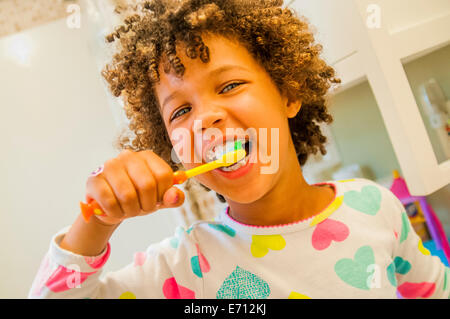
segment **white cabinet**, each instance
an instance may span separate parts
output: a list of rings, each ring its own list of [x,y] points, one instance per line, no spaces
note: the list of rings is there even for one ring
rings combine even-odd
[[[391,33],[396,33],[408,28],[426,23],[431,23],[449,14],[449,10],[450,8],[448,0],[380,0],[376,1],[371,1],[368,3],[375,3],[379,5],[382,10],[382,18],[385,22],[386,26]]]
[[[450,43],[450,0],[341,0],[337,1],[319,0],[312,1],[296,0],[289,3],[289,7],[306,16],[317,29],[317,39],[324,45],[324,58],[334,66],[343,82],[340,90],[344,90],[367,79],[372,89],[400,166],[410,191],[414,195],[428,195],[450,183],[450,159],[438,163],[421,115],[404,70],[403,64],[429,53]]]
[[[354,31],[358,21],[357,13],[354,7],[352,0],[296,0],[287,4],[288,7],[295,10],[299,16],[305,17],[315,29],[314,31],[317,42],[323,44],[323,56],[329,64],[333,64],[355,53],[358,48],[354,40],[356,36]]]

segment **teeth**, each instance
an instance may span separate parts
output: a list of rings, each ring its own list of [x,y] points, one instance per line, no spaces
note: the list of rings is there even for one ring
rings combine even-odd
[[[246,156],[245,158],[238,162],[230,166],[226,167],[221,167],[220,170],[228,172],[237,170],[238,169],[244,166],[248,163],[249,156]]]
[[[232,140],[225,142],[225,146],[220,144],[209,150],[208,150],[206,154],[205,153],[206,161],[208,162],[216,160],[220,158],[224,155],[227,150],[234,150],[234,148],[235,142]],[[241,139],[243,140],[239,140],[244,144],[246,142],[245,139]]]
[[[213,150],[208,150],[206,154],[206,158],[207,162],[214,161],[216,156]]]

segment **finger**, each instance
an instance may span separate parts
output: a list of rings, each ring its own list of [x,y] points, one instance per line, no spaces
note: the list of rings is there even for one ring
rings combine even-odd
[[[160,202],[163,200],[164,193],[173,186],[173,171],[170,165],[152,151],[146,150],[146,151],[137,152],[144,160],[149,168],[154,177],[156,183],[157,189],[157,201]]]
[[[185,193],[176,187],[172,187],[168,190],[167,190],[163,197],[163,200],[160,206],[160,209],[169,208],[173,208],[181,206],[184,202],[185,198]]]
[[[112,189],[105,179],[100,175],[99,176],[93,177],[88,178],[86,189],[86,200],[90,203],[89,199],[94,199],[99,205],[102,209],[105,214],[112,217],[117,218],[123,218],[124,214],[120,205]]]
[[[140,209],[145,212],[149,212],[155,210],[155,206],[157,201],[157,192],[156,183],[154,178],[144,159],[139,156],[136,156],[135,153],[130,153],[122,155],[122,163],[125,162],[124,164],[128,175],[134,186],[137,192],[140,205]],[[135,215],[132,217],[139,215],[140,212],[135,212]]]
[[[125,216],[135,216],[140,210],[140,206],[137,192],[126,171],[126,169],[122,163],[117,157],[113,159],[109,160],[104,164],[105,168],[102,174],[104,178],[108,183],[112,189],[120,205]]]

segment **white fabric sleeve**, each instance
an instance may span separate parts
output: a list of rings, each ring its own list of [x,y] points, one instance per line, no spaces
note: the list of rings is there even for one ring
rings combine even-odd
[[[166,239],[159,243],[150,245],[145,252],[135,252],[133,262],[118,271],[109,272],[101,279],[102,269],[110,255],[111,249],[109,243],[105,249],[100,255],[93,257],[81,256],[61,248],[59,244],[67,231],[68,227],[53,236],[49,249],[43,260],[29,292],[28,298],[60,299],[67,298],[99,299],[162,298],[181,298],[192,299],[201,294],[202,282],[194,280],[189,266],[190,256],[196,254],[194,245],[191,241],[191,237],[183,230],[177,230],[176,236]]]
[[[424,247],[421,239],[417,234],[412,226],[407,214],[405,208],[401,202],[391,191],[386,189],[390,198],[392,199],[392,211],[390,213],[394,230],[396,234],[396,240],[394,249],[393,262],[391,271],[395,273],[395,279],[392,279],[397,282],[397,290],[403,298],[412,299],[421,298],[429,298],[434,299],[449,298],[450,290],[450,269],[443,264],[439,257],[431,255],[429,251]]]

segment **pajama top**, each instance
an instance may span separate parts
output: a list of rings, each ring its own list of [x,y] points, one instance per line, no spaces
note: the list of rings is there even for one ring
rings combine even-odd
[[[99,256],[91,257],[81,256],[60,248],[59,244],[68,228],[62,230],[52,237],[49,249],[33,282],[27,298],[181,298],[185,299],[216,298],[274,298],[278,299],[311,298],[449,298],[450,288],[450,268],[446,267],[438,257],[431,255],[413,229],[403,206],[397,197],[387,188],[367,179],[357,178],[351,180],[329,181],[315,185],[331,185],[334,191],[334,199],[325,209],[310,218],[289,224],[273,226],[252,226],[239,223],[228,214],[228,208],[220,213],[216,221],[196,221],[189,229],[177,228],[174,235],[148,247],[145,251],[135,253],[133,261],[122,269],[100,276],[111,251],[110,244]]]

